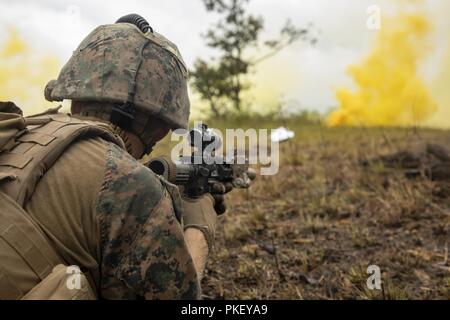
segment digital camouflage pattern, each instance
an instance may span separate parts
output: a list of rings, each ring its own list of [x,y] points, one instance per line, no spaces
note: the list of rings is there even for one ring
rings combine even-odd
[[[126,23],[99,26],[86,37],[75,51],[60,73],[57,80],[50,81],[46,88],[45,93],[46,98],[51,101],[61,101],[65,99],[92,101],[102,101],[122,103],[129,100],[129,93],[136,75],[136,93],[132,102],[139,108],[169,123],[174,128],[187,128],[190,106],[187,89],[187,69],[176,46],[160,35],[150,31],[144,34],[134,25]],[[142,64],[138,67],[140,62],[142,57]]]
[[[102,253],[100,294],[102,298],[113,299],[134,299],[138,298],[153,299],[195,299],[199,297],[200,288],[193,262],[185,243],[182,228],[175,215],[171,198],[156,176],[147,168],[140,164],[117,146],[109,143],[107,158],[105,181],[98,197],[97,206],[101,228],[101,249]]]

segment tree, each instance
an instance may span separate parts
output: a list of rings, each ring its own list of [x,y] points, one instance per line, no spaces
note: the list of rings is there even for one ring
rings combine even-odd
[[[210,28],[204,36],[208,47],[215,49],[220,53],[217,60],[206,61],[199,58],[194,64],[194,68],[191,72],[193,88],[197,91],[202,99],[208,101],[211,110],[216,117],[223,114],[230,102],[236,112],[242,111],[242,93],[252,85],[243,78],[250,72],[251,68],[275,55],[286,47],[299,40],[307,41],[313,44],[317,41],[311,36],[308,28],[298,28],[288,19],[276,39],[260,42],[261,33],[264,29],[264,20],[261,16],[256,17],[246,11],[246,6],[250,0],[202,0],[208,12],[218,13],[221,17],[218,22]],[[246,53],[252,48],[262,48],[267,53],[257,58],[249,58]]]

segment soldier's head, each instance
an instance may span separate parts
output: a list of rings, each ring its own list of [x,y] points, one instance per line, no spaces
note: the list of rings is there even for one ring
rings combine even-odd
[[[187,88],[187,69],[176,46],[161,35],[155,32],[142,17],[132,14],[121,18],[114,24],[99,26],[83,40],[61,71],[57,79],[49,82],[45,90],[46,100],[53,101],[72,100],[72,113],[80,116],[91,117],[110,122],[118,128],[130,134],[130,138],[142,145],[142,154],[149,153],[154,144],[165,136],[170,129],[187,128],[190,106]]]

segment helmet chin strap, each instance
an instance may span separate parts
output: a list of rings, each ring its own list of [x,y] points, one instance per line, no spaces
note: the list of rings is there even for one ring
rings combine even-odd
[[[118,106],[114,106],[111,111],[110,120],[110,122],[119,127],[123,128],[130,129],[135,118],[134,117],[135,109],[134,111],[134,106],[132,103],[126,102],[123,104]]]
[[[151,142],[151,144],[149,144],[146,146],[145,146],[143,154],[146,155],[150,154],[152,152],[153,148],[154,147],[156,143],[155,142]]]

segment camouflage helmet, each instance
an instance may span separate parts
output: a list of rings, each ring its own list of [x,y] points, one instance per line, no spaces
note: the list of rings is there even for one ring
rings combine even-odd
[[[156,33],[149,27],[143,30],[133,23],[117,23],[99,26],[85,38],[62,69],[57,79],[49,82],[45,90],[45,98],[50,101],[60,101],[67,99],[82,101],[101,101],[119,103],[136,108],[165,121],[174,129],[179,128],[187,128],[190,106],[187,88],[187,68],[176,46],[161,35]]]

